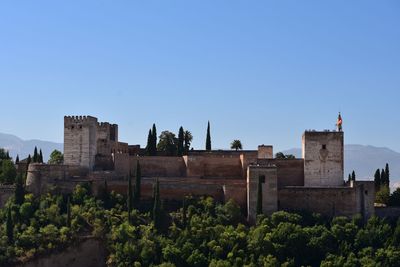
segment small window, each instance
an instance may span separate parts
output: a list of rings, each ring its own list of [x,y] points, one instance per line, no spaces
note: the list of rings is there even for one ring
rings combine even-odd
[[[368,190],[365,190],[365,195],[368,195]]]
[[[326,148],[326,144],[323,144],[322,147],[323,150],[327,149]]]
[[[74,129],[74,126],[72,126],[71,129]]]

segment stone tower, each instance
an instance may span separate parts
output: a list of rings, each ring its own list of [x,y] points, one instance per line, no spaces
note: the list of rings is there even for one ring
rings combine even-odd
[[[318,131],[307,131],[303,134],[302,143],[302,152],[304,160],[304,185],[309,187],[318,186],[329,187],[342,186],[344,183],[344,132]]]
[[[335,132],[325,131],[321,132],[313,131],[306,131],[303,135],[302,145],[303,149],[304,167],[304,186],[325,186],[330,187],[343,185],[344,172],[343,168],[344,152],[344,147],[343,143],[344,136],[343,132]]]
[[[89,116],[64,116],[64,164],[68,165],[72,165],[85,167],[92,171],[95,162],[95,157],[97,153],[97,128],[98,122],[97,118]]]

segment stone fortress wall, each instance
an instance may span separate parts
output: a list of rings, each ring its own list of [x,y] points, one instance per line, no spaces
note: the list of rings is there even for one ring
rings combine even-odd
[[[135,174],[137,162],[140,163],[142,175],[142,198],[151,198],[153,185],[156,178],[160,181],[160,196],[168,200],[180,200],[187,195],[199,196],[209,195],[220,201],[226,201],[232,197],[242,208],[247,210],[250,221],[254,221],[258,182],[262,180],[263,204],[264,213],[269,214],[280,209],[289,210],[307,210],[331,216],[344,215],[349,216],[360,213],[370,217],[374,212],[373,204],[374,192],[373,182],[360,182],[345,184],[343,180],[343,132],[318,131],[306,131],[302,138],[303,152],[303,159],[273,159],[273,146],[259,145],[258,150],[234,151],[190,151],[188,156],[178,157],[156,156],[151,157],[143,155],[139,145],[132,146],[118,141],[118,125],[98,122],[97,118],[86,116],[64,117],[64,143],[65,165],[30,164],[28,171],[27,188],[35,193],[40,194],[55,187],[62,192],[70,190],[78,183],[85,181],[91,183],[95,192],[101,187],[106,178],[109,188],[121,193],[127,193],[127,176]]]

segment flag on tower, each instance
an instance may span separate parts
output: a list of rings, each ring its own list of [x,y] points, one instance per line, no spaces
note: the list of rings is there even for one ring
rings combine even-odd
[[[342,131],[342,118],[340,112],[339,113],[337,121],[337,124],[336,124],[338,128],[338,131]]]

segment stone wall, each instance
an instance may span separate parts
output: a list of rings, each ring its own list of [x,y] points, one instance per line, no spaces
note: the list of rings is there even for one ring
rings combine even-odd
[[[332,132],[326,131],[322,132],[308,131],[304,133],[302,141],[303,148],[304,168],[304,180],[305,186],[342,186],[344,177],[344,137],[343,132]]]
[[[258,192],[258,188],[259,182],[261,182],[262,188],[262,208],[263,214],[270,215],[274,212],[278,210],[277,175],[277,168],[274,166],[248,166],[247,183],[247,201],[248,219],[250,223],[254,223],[256,218],[257,212],[256,208],[257,204]]]
[[[357,214],[365,215],[367,218],[374,215],[373,207],[373,201],[370,196],[375,194],[374,193],[369,184],[367,187],[360,186],[348,187],[288,187],[278,190],[279,204],[279,209],[291,211],[307,210],[313,212],[320,213],[330,217],[339,216],[353,216]],[[366,193],[365,190],[372,190]]]
[[[286,186],[304,186],[304,159],[258,159],[257,162],[261,165],[273,165],[277,167],[278,184],[278,188],[282,188]]]
[[[187,176],[190,177],[215,178],[219,177],[222,178],[237,178],[239,179],[243,177],[243,172],[242,163],[240,158],[240,154],[227,156],[223,155],[214,155],[210,153],[210,154],[184,156],[185,161],[187,168]]]
[[[85,180],[87,173],[87,169],[77,166],[60,165],[46,164],[40,164],[34,163],[29,165],[27,177],[26,182],[26,189],[36,195],[43,194],[41,193],[49,192],[53,187],[61,185],[62,187],[68,186],[68,188],[73,188],[74,184],[73,180]]]
[[[60,252],[53,252],[49,254],[25,263],[16,265],[14,267],[80,267],[106,267],[106,252],[104,244],[100,240],[92,239],[87,239],[79,244],[71,246]]]
[[[186,168],[185,163],[182,157],[164,157],[158,156],[150,157],[146,156],[142,157],[137,157],[133,156],[135,157],[130,157],[130,171],[135,175],[137,162],[139,160],[141,168],[142,177],[182,177],[186,176]],[[117,172],[119,170],[116,168]]]
[[[243,207],[246,207],[246,181],[213,179],[213,180],[194,178],[172,178],[164,177],[158,179],[160,186],[160,197],[165,200],[183,200],[184,197],[189,195],[196,196],[211,196],[216,200],[221,202],[230,198],[233,198],[237,203]],[[150,200],[153,196],[153,186],[155,182],[155,178],[142,178],[141,191],[142,200]],[[116,192],[125,195],[127,192],[128,180],[109,180],[107,184],[110,191],[114,190]],[[94,182],[94,186],[99,187],[103,186],[103,181],[99,180]],[[224,195],[224,190],[228,194]],[[96,192],[99,190],[93,190]]]
[[[14,185],[0,185],[0,208],[3,208],[5,204],[10,197],[14,195],[15,187]]]

